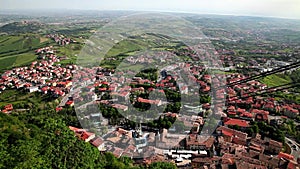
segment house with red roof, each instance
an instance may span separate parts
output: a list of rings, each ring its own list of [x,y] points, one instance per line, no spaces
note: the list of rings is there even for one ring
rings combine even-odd
[[[123,105],[119,104],[112,104],[111,106],[117,109],[124,110],[122,111],[127,111],[128,110],[128,106]]]
[[[77,128],[75,127],[69,126],[69,130],[70,129],[75,132],[75,135],[80,139],[86,141],[84,142],[88,142],[94,138],[95,138],[95,134],[90,132],[85,131],[87,130]]]
[[[13,105],[11,104],[7,104],[9,105],[4,106],[3,110],[0,110],[4,113],[10,113],[13,109]]]
[[[96,137],[92,139],[89,141],[93,146],[94,146],[100,151],[105,151],[106,150],[105,147],[104,139],[103,141],[100,137]]]
[[[253,121],[253,114],[246,111],[239,114],[240,119],[246,120],[249,121]]]
[[[268,118],[269,112],[264,110],[254,109],[253,110],[252,108],[251,113],[254,114],[256,122],[257,121],[263,121],[269,123],[269,119]]]
[[[282,110],[281,110],[284,115],[290,118],[296,118],[299,114],[299,110],[295,109],[289,105],[284,105],[283,107],[282,105]]]
[[[214,144],[215,138],[213,137],[206,138],[199,136],[201,135],[195,134],[189,134],[185,139],[185,145],[186,149],[195,150],[201,149],[204,150],[209,151],[213,150],[214,146]]]
[[[255,116],[255,121],[265,121],[263,122],[269,123],[268,114],[264,113],[257,113]]]
[[[279,159],[280,158],[282,158],[288,160],[294,160],[294,156],[293,155],[281,152],[278,154]]]
[[[231,111],[227,112],[228,117],[232,117],[233,118],[237,116],[237,113],[234,111]]]
[[[224,122],[224,125],[227,126],[238,126],[242,128],[247,128],[249,127],[249,123],[248,122],[244,120],[238,119],[227,118]]]
[[[143,103],[155,104],[159,106],[163,103],[162,102],[161,100],[154,100],[144,99],[140,97],[139,98],[138,96],[137,101]]]
[[[229,106],[227,109],[228,112],[235,112],[235,107],[233,106]]]
[[[247,141],[247,137],[248,135],[247,133],[243,133],[243,132],[228,128],[229,127],[222,126],[216,129],[217,133],[218,133],[223,136],[224,140],[224,141],[237,144],[242,145],[246,145]]]
[[[263,109],[264,109],[268,111],[272,111],[273,112],[274,111],[275,113],[276,109],[274,102],[267,102],[267,103],[263,105]]]
[[[73,107],[74,105],[74,101],[72,100],[68,100],[65,105],[69,107]]]
[[[56,112],[62,111],[60,110],[63,110],[63,107],[56,107],[55,111],[56,109]]]
[[[123,149],[116,147],[114,147],[112,153],[115,157],[120,158],[122,155],[124,151]]]

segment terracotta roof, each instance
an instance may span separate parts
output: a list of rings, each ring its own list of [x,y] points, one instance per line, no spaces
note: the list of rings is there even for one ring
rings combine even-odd
[[[116,147],[114,147],[114,151],[112,152],[114,156],[118,158],[122,155],[123,151],[123,149]]]
[[[249,125],[247,121],[238,119],[230,119],[223,124],[228,125],[237,125],[241,127],[249,127]]]
[[[152,100],[144,99],[140,97],[138,97],[137,101],[139,102],[153,104],[160,104],[161,101],[159,100]]]
[[[282,147],[283,146],[282,143],[271,139],[270,141],[269,139],[269,144],[276,147]]]
[[[283,158],[289,160],[294,160],[294,156],[286,153],[280,152],[278,155],[279,158]]]
[[[200,146],[204,146],[208,148],[210,148],[213,144],[215,139],[213,138],[215,137],[210,137],[204,140],[202,140],[202,137],[196,134],[191,134],[187,136],[186,141],[187,146],[194,146],[192,145]]]
[[[80,137],[82,140],[86,140],[92,136],[93,134],[94,136],[94,133],[83,131],[80,136]]]
[[[247,139],[247,133],[245,133],[235,130],[229,128],[224,126],[221,126],[215,130],[223,132],[221,133],[228,136],[236,136],[241,138],[242,139]]]
[[[252,118],[253,117],[252,113],[246,112],[244,112],[240,114],[241,117],[245,117]]]
[[[295,168],[297,167],[297,168],[300,168],[298,167],[297,166],[299,166],[296,164],[298,163],[294,161],[290,161],[288,164],[287,169],[297,169]]]
[[[69,99],[66,103],[66,105],[70,105],[74,104],[74,101],[70,100]]]
[[[104,142],[101,138],[97,137],[96,137],[89,142],[96,147],[98,147],[104,143]]]
[[[60,111],[64,108],[61,107],[56,107],[56,112]]]

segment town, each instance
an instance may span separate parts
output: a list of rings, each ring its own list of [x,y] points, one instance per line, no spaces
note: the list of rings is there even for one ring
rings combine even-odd
[[[192,47],[188,47],[180,43],[172,41],[170,48],[160,46],[160,36],[149,35],[148,43],[156,42],[157,46],[152,46],[154,53],[138,53],[141,49],[133,46],[144,41],[141,37],[131,37],[118,45],[131,49],[117,53],[119,46],[106,56],[98,66],[85,66],[76,64],[72,56],[67,54],[85,44],[80,41],[85,35],[79,31],[78,36],[54,32],[44,33],[40,38],[48,41],[28,50],[35,58],[27,64],[12,67],[3,71],[0,80],[0,97],[7,98],[8,92],[15,91],[29,98],[42,98],[43,105],[26,105],[15,96],[12,104],[1,99],[0,111],[4,117],[11,118],[19,116],[29,118],[25,121],[41,128],[48,126],[47,131],[55,130],[50,135],[60,140],[67,137],[65,133],[70,132],[82,145],[95,147],[101,155],[110,153],[117,159],[127,158],[132,160],[132,166],[148,166],[161,162],[172,164],[178,168],[256,168],[267,169],[271,168],[294,169],[300,168],[300,103],[298,99],[297,77],[299,64],[299,47],[291,42],[276,45],[255,43],[259,48],[249,50],[246,42],[240,44],[240,49],[236,51],[237,46],[236,41],[243,42],[243,37],[237,37],[234,31],[228,36],[231,40],[213,37],[218,35],[213,28],[204,28],[204,31],[215,46],[215,52],[199,55],[192,51]],[[52,117],[44,108],[52,109],[53,116],[63,117],[67,130],[58,129],[59,120],[44,126],[45,119],[26,116],[35,112],[46,119]],[[249,31],[248,35],[259,40],[260,32]],[[197,48],[205,48],[207,44],[198,44]],[[8,137],[7,141],[16,140],[16,137]],[[23,135],[30,135],[30,128]],[[27,26],[32,22],[21,22]],[[277,48],[288,48],[284,52]],[[12,126],[12,131],[19,130]],[[124,67],[118,66],[121,61]],[[52,22],[51,27],[58,24]],[[107,22],[105,19],[100,25]],[[85,32],[94,32],[93,29]],[[98,23],[92,19],[93,24]],[[33,22],[39,26],[44,25]],[[79,56],[79,52],[73,55]]]
[[[134,159],[143,157],[143,161],[136,162],[146,164],[158,161],[174,162],[178,167],[191,166],[195,168],[206,166],[210,168],[214,166],[230,166],[234,164],[239,168],[249,167],[254,168],[293,168],[299,164],[299,144],[289,141],[283,142],[285,136],[278,136],[272,133],[261,136],[258,131],[263,129],[257,125],[280,125],[299,116],[300,105],[276,101],[274,98],[268,98],[260,96],[245,97],[252,93],[256,93],[269,87],[255,80],[226,87],[226,92],[221,93],[226,97],[226,106],[217,110],[221,118],[213,135],[208,137],[198,134],[207,121],[206,114],[212,112],[210,103],[204,101],[198,111],[191,111],[195,109],[189,105],[181,105],[190,109],[189,113],[177,114],[177,112],[163,112],[160,118],[170,118],[182,123],[185,130],[175,128],[156,128],[147,124],[135,124],[129,127],[124,123],[120,126],[123,117],[112,125],[111,116],[98,113],[88,114],[83,118],[94,119],[96,127],[99,133],[105,126],[109,132],[103,138],[89,131],[70,126],[71,130],[82,140],[90,143],[102,152],[108,151],[113,153],[116,157],[126,156]],[[159,88],[162,94],[167,90],[176,90],[173,81],[179,78],[165,74],[160,82],[156,84],[153,80],[136,77],[130,82],[137,87],[131,87],[117,88],[129,80],[125,76],[114,77],[111,70],[98,67],[91,69],[85,69],[76,73],[80,68],[75,65],[59,66],[60,57],[56,56],[55,51],[52,46],[36,49],[38,61],[32,62],[31,66],[15,68],[4,73],[1,80],[1,90],[11,89],[24,90],[30,93],[36,92],[56,98],[65,97],[63,102],[55,109],[59,111],[66,107],[73,107],[74,103],[79,103],[86,99],[78,93],[72,94],[72,75],[81,76],[76,79],[83,80],[88,90],[87,95],[93,101],[89,104],[101,104],[109,111],[113,108],[128,111],[128,105],[116,104],[112,101],[100,99],[98,95],[110,94],[122,100],[130,100],[132,92],[141,94],[153,91],[153,87]],[[190,76],[200,87],[200,93],[209,93],[211,89],[212,75],[200,75],[205,71],[204,67],[198,65],[192,64],[178,64],[179,69],[187,68],[193,76],[197,74],[198,78]],[[248,77],[239,73],[223,74],[228,84],[240,81]],[[135,96],[134,102],[160,106],[164,104],[161,100],[150,100]],[[11,104],[4,107],[2,113],[9,113],[14,110]],[[188,94],[189,87],[181,85],[180,94]],[[281,152],[286,144],[293,154]],[[88,109],[84,103],[84,107],[78,105],[78,109]],[[127,62],[132,62],[132,58]],[[166,56],[165,60],[170,59]]]

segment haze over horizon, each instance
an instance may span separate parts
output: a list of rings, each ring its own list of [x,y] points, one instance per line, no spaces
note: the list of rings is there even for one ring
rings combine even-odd
[[[9,0],[11,1],[0,0],[0,10],[34,10],[43,9],[69,9],[92,10],[125,10],[148,11],[182,12],[208,14],[219,14],[257,16],[274,17],[287,18],[300,19],[300,0],[187,0],[184,2],[181,0],[165,0],[161,1],[157,0],[113,0],[115,1],[107,0],[91,0],[83,2],[82,0],[67,0],[63,1],[57,0],[53,0],[48,2],[37,0]]]

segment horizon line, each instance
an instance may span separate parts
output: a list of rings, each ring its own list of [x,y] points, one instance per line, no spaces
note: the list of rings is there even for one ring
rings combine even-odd
[[[0,14],[4,14],[5,11],[18,12],[37,12],[44,11],[42,12],[48,11],[48,12],[60,10],[77,11],[87,11],[116,12],[157,12],[170,13],[185,14],[204,15],[225,16],[244,17],[251,17],[268,18],[281,19],[296,20],[300,20],[300,18],[290,17],[276,16],[264,15],[250,14],[246,14],[226,13],[207,12],[195,11],[191,11],[177,10],[179,11],[173,10],[149,10],[125,9],[85,9],[65,8],[50,8],[30,9],[16,9],[9,8],[5,9],[1,9]]]

